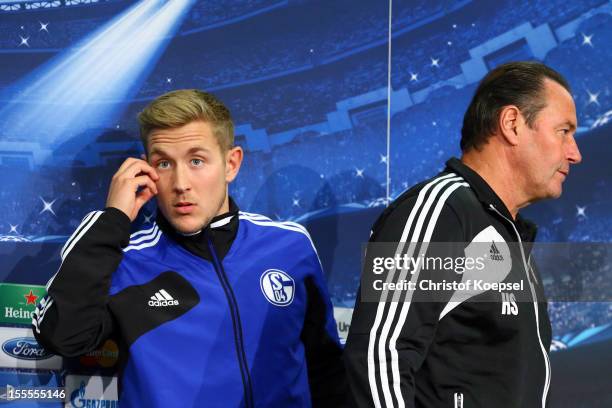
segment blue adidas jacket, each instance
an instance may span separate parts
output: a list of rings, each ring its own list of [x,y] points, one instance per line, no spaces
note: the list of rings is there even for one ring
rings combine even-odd
[[[230,212],[215,218],[205,230],[194,236],[184,236],[175,232],[160,214],[154,225],[130,235],[130,218],[115,208],[89,213],[62,249],[62,266],[48,284],[48,296],[41,301],[34,316],[33,325],[36,338],[45,348],[65,356],[76,356],[93,350],[111,335],[118,339],[123,356],[120,378],[120,407],[280,407],[343,406],[346,389],[340,346],[332,309],[318,257],[308,233],[299,224],[274,222],[264,216],[240,212],[232,201]]]

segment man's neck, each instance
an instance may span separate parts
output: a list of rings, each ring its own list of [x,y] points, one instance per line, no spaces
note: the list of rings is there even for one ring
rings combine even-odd
[[[463,154],[461,161],[481,176],[502,201],[515,220],[519,210],[529,204],[521,192],[522,190],[519,186],[521,181],[512,176],[516,171],[512,167],[506,158],[504,152],[494,152],[492,148],[481,151],[470,151]]]
[[[229,212],[229,197],[227,193],[227,191],[223,203],[215,216],[223,215],[224,214]]]

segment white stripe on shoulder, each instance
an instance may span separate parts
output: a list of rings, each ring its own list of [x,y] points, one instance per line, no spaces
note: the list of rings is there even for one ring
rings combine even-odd
[[[446,202],[452,193],[460,187],[470,187],[460,178],[456,182],[450,183],[440,183],[438,187],[443,184],[448,184],[439,190],[440,196],[433,192],[427,201],[426,205],[427,209],[421,213],[418,222],[418,230],[413,238],[423,243],[419,250],[419,257],[425,256],[431,239],[438,222],[439,217]],[[393,386],[395,395],[399,402],[398,407],[404,407],[404,402],[401,390],[401,384],[399,366],[399,361],[397,347],[397,340],[404,326],[411,304],[412,293],[409,293],[402,303],[394,303],[398,306],[401,305],[399,318],[393,330],[388,344],[388,348],[391,353],[391,366],[393,378]],[[424,223],[424,219],[434,203],[433,211],[428,221],[423,238],[419,238],[420,232]],[[412,271],[411,281],[417,282],[420,274],[420,266],[416,271]],[[389,329],[380,336],[386,340]],[[404,280],[406,271],[401,271],[405,275],[399,277]],[[394,314],[390,316],[392,322],[395,318]],[[456,179],[448,179],[447,182],[451,180]]]
[[[152,241],[145,242],[138,245],[129,245],[125,248],[123,250],[124,253],[133,250],[143,250],[141,249],[152,247],[156,245],[160,239],[162,235],[162,231],[158,229],[157,233]]]
[[[310,243],[318,259],[318,253],[310,235],[304,227],[299,224],[291,222],[279,222],[255,219],[241,215],[239,218],[252,223],[256,225],[279,228],[300,233],[306,236]],[[319,261],[320,264],[320,258]]]
[[[81,223],[65,244],[60,252],[61,264],[81,238],[83,237],[104,212],[102,211],[92,211],[84,217]],[[46,285],[47,292],[53,281],[57,275],[57,271],[48,281]]]
[[[303,232],[309,235],[310,235],[307,230],[304,226],[298,223],[289,221],[284,221],[283,224],[296,227],[297,228],[303,230]]]
[[[145,235],[139,236],[138,238],[131,240],[130,241],[128,245],[132,245],[140,243],[148,240],[156,236],[157,233],[159,229],[157,225],[158,224],[155,224],[149,233]]]
[[[59,271],[59,268],[58,271],[50,278],[45,286],[47,292],[48,292],[50,287],[53,282]],[[63,263],[63,260],[62,259],[60,266],[60,270]]]
[[[152,227],[148,229],[144,230],[140,230],[135,232],[130,235],[130,240],[137,237],[141,235],[145,235],[151,233],[156,227],[157,226],[156,223],[153,223]]]
[[[263,220],[273,221],[273,220],[266,216],[259,214],[240,211],[239,214],[239,216],[243,217],[247,217],[252,219]]]
[[[382,358],[378,367],[376,367],[378,361],[375,357],[375,350],[378,339],[378,331],[384,316],[387,303],[388,291],[384,291],[381,295],[380,301],[378,305],[374,323],[370,330],[367,354],[368,368],[368,379],[375,408],[381,408],[381,397],[378,390],[376,373],[380,373],[380,377],[384,400],[386,406],[393,406],[393,402],[389,405],[391,398],[391,393],[387,377],[386,359]],[[433,179],[420,190],[416,201],[408,217],[406,222],[396,250],[396,255],[402,253],[409,233],[416,217],[419,212],[427,194],[434,185],[442,180],[448,179],[457,175],[453,173],[452,173]],[[394,280],[395,268],[388,272],[387,282]],[[391,303],[389,312],[395,314],[395,309]],[[389,325],[388,318],[385,318],[385,325]],[[379,357],[380,355],[380,346],[379,348]]]
[[[86,225],[89,220],[96,212],[97,211],[92,211],[88,213],[83,218],[81,222],[63,246],[60,252],[61,257],[63,257],[63,254],[66,249],[70,244],[72,241],[78,234],[83,226]]]
[[[104,211],[92,211],[85,216],[75,231],[67,241],[62,248],[61,253],[61,259],[64,259],[77,242],[90,228],[100,216]]]
[[[239,218],[250,222],[257,225],[270,227],[274,227],[287,230],[298,232],[310,237],[305,228],[298,224],[286,222],[278,222],[269,220],[259,219],[254,219],[249,217],[245,217],[241,215]]]
[[[278,224],[281,224],[294,227],[300,229],[305,233],[309,235],[307,229],[302,225],[298,223],[290,221],[275,221],[263,215],[252,213],[242,212],[242,210],[239,214],[240,218],[243,219],[259,221],[266,221]]]

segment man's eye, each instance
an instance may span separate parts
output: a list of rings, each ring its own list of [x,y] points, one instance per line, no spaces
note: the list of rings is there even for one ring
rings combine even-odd
[[[158,168],[163,169],[169,168],[169,164],[170,165],[168,161],[159,161],[157,165]]]
[[[194,166],[199,166],[203,164],[203,161],[200,159],[192,159],[191,161]]]

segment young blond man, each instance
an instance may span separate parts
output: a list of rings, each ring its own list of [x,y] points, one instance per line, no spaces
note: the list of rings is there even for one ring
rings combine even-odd
[[[229,110],[213,95],[197,90],[179,90],[164,95],[151,102],[138,117],[147,160],[128,158],[112,178],[105,210],[89,213],[63,248],[61,268],[47,285],[48,295],[41,301],[33,320],[35,336],[45,348],[65,356],[76,356],[91,351],[111,335],[119,338],[126,359],[121,369],[120,406],[175,407],[342,406],[345,395],[345,379],[336,327],[318,256],[306,230],[296,223],[277,223],[261,215],[240,212],[228,193],[228,186],[238,175],[243,156],[242,148],[234,145],[233,125]],[[130,234],[130,227],[144,204],[155,197],[158,211],[154,226]]]

